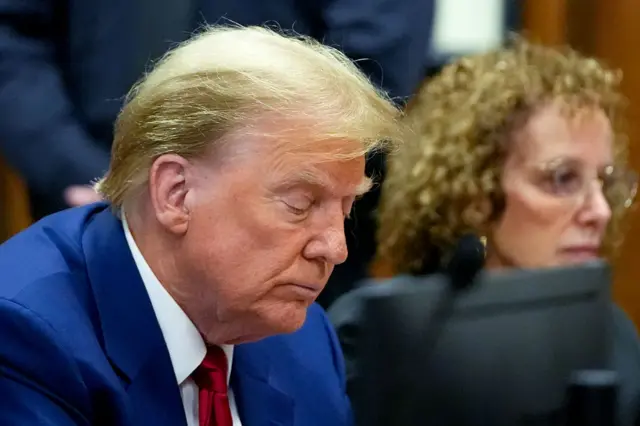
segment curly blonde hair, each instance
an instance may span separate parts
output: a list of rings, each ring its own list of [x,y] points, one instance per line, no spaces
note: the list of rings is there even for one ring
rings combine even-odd
[[[501,171],[511,133],[521,128],[534,109],[548,102],[560,100],[575,112],[588,107],[600,107],[610,120],[615,135],[614,146],[616,163],[627,163],[627,143],[621,111],[626,103],[619,90],[622,72],[607,68],[594,59],[585,57],[570,48],[551,48],[532,44],[521,38],[514,38],[508,46],[488,53],[462,58],[444,68],[441,73],[423,85],[409,106],[405,120],[415,133],[415,138],[405,142],[389,160],[387,176],[383,184],[379,210],[378,261],[384,263],[395,273],[417,273],[447,253],[454,241],[470,231],[482,236],[504,208],[504,196],[500,185]],[[619,233],[619,224],[626,206],[611,205],[613,216],[606,236],[607,246],[612,248]]]

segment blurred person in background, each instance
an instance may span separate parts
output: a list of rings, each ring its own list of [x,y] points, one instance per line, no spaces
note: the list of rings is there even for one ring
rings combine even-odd
[[[505,268],[541,268],[577,264],[602,256],[613,256],[623,239],[622,219],[635,197],[638,176],[627,168],[627,142],[622,119],[624,101],[620,92],[620,74],[569,49],[562,50],[534,45],[521,39],[508,46],[485,54],[460,58],[422,86],[407,112],[406,121],[417,136],[407,141],[389,158],[387,176],[382,188],[376,263],[380,270],[395,275],[422,275],[441,271],[459,238],[471,232],[486,242],[485,267],[493,270]],[[640,346],[634,325],[622,310],[614,306],[614,348],[611,363],[621,376],[620,413],[622,425],[632,425],[640,407]],[[356,290],[337,300],[330,310],[330,316],[337,329],[347,362],[348,386],[352,394],[358,392],[358,325],[361,317],[360,292]]]
[[[87,184],[103,175],[108,168],[114,121],[128,88],[140,77],[149,63],[162,56],[172,43],[183,41],[200,24],[232,21],[241,25],[261,25],[265,23],[306,35],[338,48],[354,59],[369,77],[399,102],[414,92],[423,76],[425,54],[431,30],[434,0],[294,0],[289,2],[254,0],[145,0],[133,2],[107,1],[0,0],[0,152],[26,181],[30,191],[33,215],[37,219],[63,208],[90,203],[100,198]],[[373,191],[360,200],[347,227],[350,260],[336,270],[335,285],[322,295],[326,306],[340,293],[346,284],[364,276],[366,265],[374,254],[374,222],[370,216],[379,196],[375,186]],[[375,156],[369,164],[369,173],[378,176],[382,173],[383,161],[382,156]]]

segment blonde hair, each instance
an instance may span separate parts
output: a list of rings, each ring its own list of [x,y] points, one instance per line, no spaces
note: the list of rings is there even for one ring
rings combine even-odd
[[[416,273],[433,260],[428,257],[442,257],[463,234],[471,232],[482,236],[504,208],[504,195],[500,184],[501,172],[511,133],[520,129],[534,110],[547,102],[561,101],[574,112],[591,107],[601,108],[610,120],[615,136],[614,147],[617,164],[626,164],[627,141],[624,132],[621,112],[625,102],[619,91],[621,73],[607,68],[594,59],[585,57],[568,48],[558,49],[531,44],[516,37],[511,45],[488,53],[462,58],[444,68],[440,74],[422,86],[410,106],[405,119],[418,135],[415,139],[406,142],[388,162],[388,172],[383,186],[379,210],[378,259],[396,273]],[[619,225],[625,205],[612,205],[613,216],[606,238],[609,247],[613,247],[619,235]]]
[[[389,142],[400,139],[399,112],[386,95],[374,87],[350,60],[337,50],[323,45],[307,37],[283,35],[262,27],[214,26],[205,29],[199,34],[171,51],[132,89],[116,122],[110,169],[104,178],[95,187],[117,210],[138,191],[145,188],[152,163],[160,155],[172,153],[188,158],[197,157],[214,148],[232,131],[255,132],[262,137],[280,139],[304,129],[306,138],[297,143],[318,143],[331,140],[360,141],[362,149],[355,152],[338,151],[327,153],[336,159],[356,157],[389,146]],[[268,116],[275,125],[261,126],[258,121]]]

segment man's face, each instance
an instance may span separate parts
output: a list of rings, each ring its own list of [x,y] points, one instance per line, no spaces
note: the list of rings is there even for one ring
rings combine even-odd
[[[236,142],[240,147],[224,161],[213,166],[205,161],[197,166],[197,180],[187,194],[186,204],[190,206],[189,223],[177,261],[178,267],[190,281],[173,290],[173,294],[206,338],[213,343],[234,343],[259,339],[273,334],[293,332],[303,325],[308,308],[323,289],[335,265],[345,261],[347,254],[344,231],[344,222],[357,196],[366,190],[368,181],[364,175],[365,158],[342,161],[326,161],[327,146],[301,146],[284,142],[276,146],[247,138]],[[223,327],[233,329],[233,341],[220,342],[219,331]],[[334,144],[357,149],[353,142],[338,141]]]

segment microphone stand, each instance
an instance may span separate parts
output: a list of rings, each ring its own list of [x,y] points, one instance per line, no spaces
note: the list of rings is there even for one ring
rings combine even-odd
[[[456,299],[460,293],[472,287],[483,268],[485,255],[484,246],[476,235],[470,234],[464,236],[459,240],[445,269],[445,275],[447,282],[431,314],[426,321],[427,327],[423,336],[416,336],[416,339],[421,339],[421,343],[415,345],[415,350],[408,352],[412,355],[407,364],[409,366],[427,362],[437,343],[443,329],[454,310]],[[420,413],[423,397],[428,393],[426,389],[428,385],[421,374],[412,374],[410,378],[410,388],[413,389],[411,401],[407,402],[409,413],[415,413]],[[414,418],[411,426],[421,424],[419,419]]]

